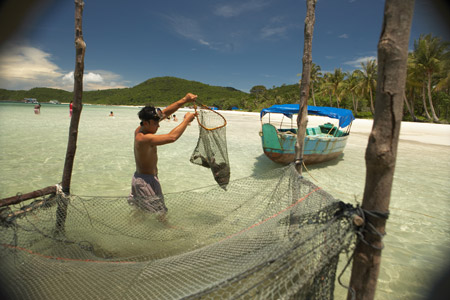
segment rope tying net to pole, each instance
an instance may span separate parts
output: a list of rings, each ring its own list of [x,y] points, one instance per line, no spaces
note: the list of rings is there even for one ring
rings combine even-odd
[[[373,224],[369,220],[366,216],[371,216],[372,218],[376,218],[383,219],[387,220],[389,216],[389,212],[383,212],[363,209],[359,204],[354,208],[351,204],[346,204],[347,209],[346,210],[348,214],[355,216],[359,216],[362,220],[361,225],[356,226],[354,227],[356,236],[359,241],[373,248],[379,250],[383,250],[384,246],[379,247],[367,241],[365,237],[368,232],[377,236],[382,240],[386,234],[378,231]],[[341,273],[338,277],[338,281],[341,286],[349,290],[351,296],[351,300],[354,300],[356,297],[356,293],[354,289],[342,283],[341,278],[347,268],[354,259],[354,252],[347,261],[347,262]]]

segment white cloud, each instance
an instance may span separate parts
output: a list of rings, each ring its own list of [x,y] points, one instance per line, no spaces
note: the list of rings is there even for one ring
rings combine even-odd
[[[349,35],[347,34],[343,34],[337,37],[342,38],[346,39],[349,38]]]
[[[122,81],[120,76],[114,73],[108,71],[102,70],[96,70],[94,71],[90,71],[84,74],[83,79],[83,86],[84,90],[99,90],[115,88],[123,88],[127,87]],[[74,79],[74,71],[71,71],[63,76],[62,80],[64,84],[64,86],[71,87],[71,91],[73,89]]]
[[[370,60],[374,60],[378,59],[374,56],[367,56],[363,57],[357,58],[351,61],[344,62],[344,64],[349,65],[355,68],[361,68],[361,63],[365,63]]]
[[[297,27],[297,25],[293,24],[284,24],[284,18],[280,16],[276,16],[271,18],[269,24],[262,28],[260,33],[260,37],[264,39],[273,38],[285,38],[287,35],[288,30],[292,28]]]
[[[176,15],[169,16],[163,16],[168,20],[169,24],[175,32],[184,38],[192,40],[203,46],[205,46],[212,50],[233,52],[235,48],[235,44],[233,43],[225,42],[209,41],[205,38],[204,33],[198,21],[188,18],[181,16],[174,16]]]
[[[84,74],[83,80],[86,82],[103,83],[104,81],[101,75],[96,73],[89,72],[86,74]]]
[[[178,34],[187,39],[194,40],[200,44],[208,47],[213,48],[212,43],[207,41],[204,37],[200,26],[197,21],[192,19],[181,16],[170,16],[166,15],[165,17],[168,21],[173,30]]]
[[[208,46],[210,46],[210,43],[206,41],[202,40],[204,39],[200,39],[198,40],[200,44]]]
[[[54,85],[63,74],[59,67],[51,61],[51,55],[39,49],[27,46],[7,46],[0,54],[0,87],[4,88],[17,89],[22,86],[26,86],[30,88],[38,86],[49,86]]]
[[[27,90],[36,87],[45,87],[61,89],[72,91],[74,81],[73,76],[74,72],[65,72],[56,64],[52,60],[52,55],[40,49],[34,47],[23,45],[7,45],[0,54],[0,88],[15,90]],[[84,90],[92,90],[127,87],[119,75],[108,71],[101,70],[99,71],[90,71],[86,72],[83,78]]]
[[[62,79],[63,81],[67,81],[73,83],[74,79],[74,71],[72,71],[64,75]]]
[[[177,16],[173,15],[172,16],[166,15],[165,17],[169,22],[174,31],[178,34],[186,38],[195,40],[199,41],[204,39],[201,33],[201,29],[197,21],[192,19],[181,16]]]
[[[285,26],[277,27],[273,27],[267,26],[262,29],[261,30],[261,37],[264,38],[269,38],[275,36],[279,36],[277,37],[284,36],[288,28]]]
[[[259,10],[271,3],[270,2],[265,0],[251,0],[249,1],[244,1],[240,2],[237,4],[229,4],[218,6],[216,8],[214,12],[216,15],[221,16],[226,18],[235,17],[247,12]]]

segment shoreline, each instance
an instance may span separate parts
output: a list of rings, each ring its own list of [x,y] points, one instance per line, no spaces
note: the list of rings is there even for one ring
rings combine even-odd
[[[450,124],[442,124],[419,122],[401,121],[400,140],[416,142],[433,145],[450,146]],[[372,129],[373,123],[373,119],[357,119],[352,122],[350,133],[369,135]],[[260,113],[258,112],[237,111],[221,110],[217,110],[216,112],[226,115],[232,115],[236,116],[240,115],[244,117],[252,117],[256,119],[255,121],[260,121],[259,117]],[[327,122],[333,122],[338,120],[317,116],[308,116],[308,126],[315,126]],[[97,105],[99,106],[112,107],[110,106],[129,108],[140,108],[144,106],[112,105]],[[194,111],[193,108],[184,107],[179,109],[180,112]],[[52,106],[67,105],[69,103],[62,103],[60,104],[51,104]]]

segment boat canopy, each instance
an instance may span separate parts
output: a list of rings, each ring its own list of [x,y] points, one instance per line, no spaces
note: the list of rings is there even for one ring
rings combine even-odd
[[[351,124],[351,122],[355,119],[351,110],[339,108],[330,107],[326,107],[312,106],[308,105],[307,109],[309,115],[314,115],[325,116],[339,120],[339,127],[344,128]],[[260,119],[267,113],[281,113],[291,119],[293,114],[298,114],[299,110],[299,104],[282,104],[280,105],[272,105],[271,107],[263,109],[260,114]]]

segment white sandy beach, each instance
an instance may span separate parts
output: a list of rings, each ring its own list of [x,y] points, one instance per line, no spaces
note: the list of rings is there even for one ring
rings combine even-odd
[[[444,124],[421,123],[415,122],[402,122],[401,126],[400,135],[400,141],[411,141],[437,145],[450,146],[450,125]],[[352,123],[351,133],[362,133],[369,134],[372,128],[373,124],[373,120],[361,119],[357,119]]]

